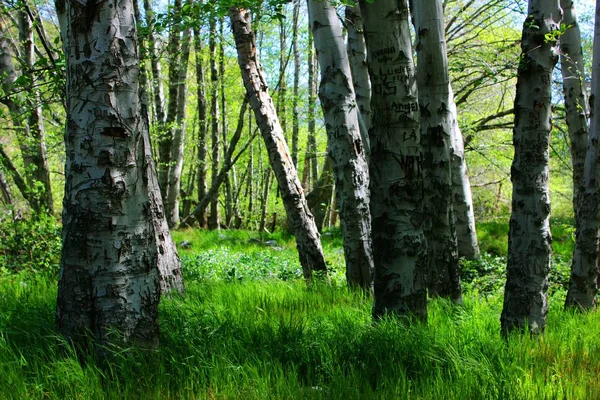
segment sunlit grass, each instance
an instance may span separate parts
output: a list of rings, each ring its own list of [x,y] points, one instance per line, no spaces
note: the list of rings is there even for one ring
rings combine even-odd
[[[501,339],[499,319],[502,303],[501,285],[482,292],[474,285],[468,286],[464,306],[456,307],[442,300],[430,301],[428,324],[408,327],[390,318],[374,325],[371,320],[371,298],[342,286],[317,282],[309,287],[299,278],[292,276],[282,279],[277,272],[297,263],[293,240],[282,235],[276,238],[276,246],[247,242],[253,234],[240,232],[200,233],[183,231],[175,234],[205,242],[183,257],[206,256],[194,266],[184,265],[187,292],[185,297],[163,297],[160,308],[161,344],[158,350],[149,352],[131,348],[113,347],[103,369],[91,355],[79,360],[73,348],[57,335],[54,325],[56,282],[53,278],[26,274],[8,275],[0,278],[0,399],[50,398],[57,399],[133,398],[154,399],[205,398],[210,399],[278,399],[299,398],[332,399],[409,398],[422,399],[592,399],[600,394],[600,320],[598,313],[580,314],[563,312],[564,291],[557,287],[551,294],[547,330],[542,337],[512,336],[507,340]],[[341,269],[341,252],[334,235],[325,247],[334,270]],[[488,257],[481,262],[493,269],[503,262],[501,258]],[[235,266],[237,275],[227,275]]]

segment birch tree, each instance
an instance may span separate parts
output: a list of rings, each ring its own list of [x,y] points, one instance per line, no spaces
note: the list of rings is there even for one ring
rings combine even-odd
[[[352,76],[339,21],[335,9],[329,1],[308,0],[309,18],[321,71],[321,80],[319,92],[328,138],[328,148],[335,172],[335,184],[338,191],[347,280],[350,285],[370,290],[372,282],[373,262],[371,235],[371,221],[369,209],[369,171],[359,125],[359,111],[352,83]]]
[[[425,190],[424,206],[425,210],[425,232],[428,244],[428,268],[430,276],[429,295],[446,297],[457,303],[462,302],[456,235],[453,218],[451,162],[452,128],[457,116],[450,105],[454,102],[451,97],[447,58],[442,5],[439,0],[421,0],[414,2],[415,29],[417,33],[417,52],[418,60],[417,71],[419,94],[421,133],[421,140],[424,154],[423,163]]]
[[[374,285],[375,302],[373,312],[375,318],[387,313],[414,317],[425,320],[427,315],[425,271],[426,267],[426,246],[422,225],[423,180],[422,182],[419,115],[416,80],[408,18],[409,12],[406,0],[378,0],[372,3],[361,1],[360,5],[364,23],[364,29],[372,88],[372,126],[369,132],[371,148],[370,175],[373,253],[375,270]]]
[[[371,110],[371,85],[368,71],[366,43],[365,43],[363,22],[359,4],[352,6],[346,6],[345,11],[345,18],[348,35],[347,44],[347,50],[352,73],[353,85],[356,97],[356,101],[358,105],[364,126],[363,140],[368,148],[368,132],[371,126],[372,111]]]
[[[522,54],[519,62],[515,103],[515,121],[513,133],[514,156],[511,172],[513,186],[512,201],[512,211],[509,230],[507,277],[501,323],[503,333],[528,328],[531,333],[543,332],[546,323],[548,276],[550,267],[551,237],[549,221],[550,209],[549,176],[549,144],[551,129],[551,92],[552,72],[558,60],[555,35],[561,16],[558,0],[530,0],[528,6],[528,16],[524,23],[522,38]]]
[[[63,244],[56,316],[59,331],[68,338],[80,342],[90,332],[99,343],[110,342],[113,329],[119,332],[119,339],[155,347],[158,339],[158,304],[160,296],[159,262],[162,243],[156,238],[170,233],[157,231],[164,221],[152,217],[160,213],[160,196],[149,148],[147,111],[139,96],[139,65],[133,5],[130,0],[112,0],[101,4],[69,1],[58,5],[59,12],[63,11],[66,18],[65,44],[67,64],[67,98],[68,108],[65,140],[67,159],[65,169],[66,180],[63,219]]]
[[[564,14],[563,23],[570,27],[561,37],[561,67],[563,78],[568,129],[571,140],[571,151],[572,155],[576,230],[576,240],[569,285],[565,304],[567,308],[593,309],[596,305],[597,281],[599,275],[598,260],[600,217],[598,213],[599,204],[598,159],[600,149],[598,145],[600,126],[600,101],[592,100],[588,109],[585,92],[582,87],[582,80],[584,75],[582,53],[579,39],[580,35],[572,2],[562,0],[561,4]],[[600,99],[600,2],[597,3],[594,38],[591,99]],[[591,126],[587,125],[587,111],[591,112]],[[586,146],[585,165],[581,163]]]
[[[251,27],[249,10],[232,7],[229,12],[240,67],[245,87],[269,156],[270,163],[280,188],[282,200],[288,217],[288,225],[295,236],[301,265],[305,279],[310,279],[313,270],[326,270],[326,265],[320,241],[320,236],[316,228],[313,217],[308,209],[302,188],[281,128],[273,102],[268,92],[264,73],[258,59],[254,35]]]

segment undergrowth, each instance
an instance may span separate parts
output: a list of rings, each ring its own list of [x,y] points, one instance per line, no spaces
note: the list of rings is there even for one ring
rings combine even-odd
[[[568,280],[568,262],[556,253],[550,291],[548,325],[543,337],[517,336],[501,339],[499,325],[506,254],[491,254],[482,240],[484,255],[479,261],[463,262],[463,280],[466,294],[464,306],[454,306],[443,300],[430,301],[428,325],[406,326],[391,318],[372,324],[370,297],[350,290],[343,283],[343,260],[338,231],[324,237],[324,248],[334,274],[333,283],[317,282],[308,288],[302,280],[292,238],[282,234],[261,238],[250,232],[211,232],[181,231],[174,234],[177,243],[188,241],[181,250],[187,292],[185,297],[163,297],[160,307],[161,345],[155,352],[117,346],[110,348],[108,361],[102,369],[92,354],[79,356],[57,333],[54,325],[56,278],[54,274],[39,274],[20,267],[0,275],[0,399],[50,398],[55,399],[182,399],[264,399],[269,398],[348,399],[391,398],[442,399],[591,399],[600,394],[600,320],[597,313],[581,314],[563,312],[565,275]]]

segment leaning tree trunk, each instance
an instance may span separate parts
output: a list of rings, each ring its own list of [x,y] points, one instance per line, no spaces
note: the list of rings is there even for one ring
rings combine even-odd
[[[576,241],[569,286],[565,306],[568,308],[593,309],[596,303],[597,281],[599,275],[598,260],[600,217],[598,211],[600,197],[599,192],[599,181],[598,158],[600,150],[598,143],[600,139],[600,101],[595,99],[600,99],[600,1],[597,1],[594,41],[591,101],[591,124],[589,128],[589,144],[584,135],[587,130],[585,94],[581,86],[583,76],[583,63],[581,57],[581,48],[578,44],[579,35],[572,6],[564,8],[566,23],[575,25],[561,37],[561,62],[563,73],[570,74],[570,78],[563,75],[568,128],[572,144],[573,171],[576,225]],[[582,173],[579,157],[587,144],[587,153],[582,177],[578,175]],[[583,180],[583,187],[580,187],[577,178]],[[567,46],[562,42],[567,35]]]
[[[304,194],[283,135],[283,131],[279,123],[272,100],[268,93],[265,76],[258,60],[254,36],[251,28],[249,11],[239,8],[231,8],[229,12],[240,66],[245,87],[268,153],[271,166],[278,182],[291,231],[295,234],[299,256],[305,279],[310,279],[313,270],[321,270],[326,271],[326,265],[320,241],[320,237],[305,200]]]
[[[422,161],[417,90],[408,19],[409,12],[406,0],[378,0],[370,4],[363,0],[360,4],[364,22],[364,28],[372,87],[372,125],[369,135],[371,146],[370,171],[373,251],[375,266],[375,301],[373,312],[375,318],[388,314],[411,316],[423,320],[427,319],[426,272],[426,242],[423,234],[422,219],[423,184],[421,166]]]
[[[501,323],[503,333],[528,328],[531,333],[541,333],[546,325],[548,274],[550,268],[551,238],[549,219],[550,211],[549,176],[549,144],[551,129],[551,93],[552,73],[558,58],[554,34],[557,30],[561,15],[558,0],[529,0],[528,16],[524,23],[522,39],[522,54],[518,69],[513,140],[515,151],[511,172],[513,186],[511,219],[509,231],[507,277]]]
[[[346,277],[349,285],[370,290],[372,285],[373,261],[371,234],[371,221],[369,209],[369,171],[359,124],[359,113],[352,83],[352,75],[339,21],[335,9],[329,1],[315,0],[308,0],[309,17],[321,71],[321,80],[319,93],[328,137],[328,149],[333,162],[336,189],[339,197],[341,224],[346,265]]]
[[[65,138],[67,159],[65,169],[66,180],[63,219],[63,244],[56,316],[59,331],[68,338],[84,344],[84,338],[90,332],[100,344],[114,339],[130,341],[154,347],[158,340],[158,304],[160,296],[159,253],[153,217],[153,198],[160,199],[152,182],[156,179],[149,158],[148,126],[139,94],[139,63],[133,6],[130,0],[111,1],[98,4],[92,3],[66,2],[67,28],[66,32],[67,86],[68,111]],[[114,329],[120,333],[118,338],[111,336]]]
[[[442,3],[437,0],[421,0],[413,2],[413,7],[417,37],[417,52],[418,60],[417,71],[419,95],[419,103],[421,114],[421,141],[423,150],[425,235],[428,243],[428,255],[429,295],[448,298],[457,304],[462,302],[457,243],[453,218],[451,163],[452,126],[456,116],[448,105],[452,104],[446,47]]]

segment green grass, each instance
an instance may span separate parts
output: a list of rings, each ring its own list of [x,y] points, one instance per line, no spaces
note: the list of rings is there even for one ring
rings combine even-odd
[[[547,330],[542,337],[515,336],[506,341],[500,337],[499,317],[502,304],[502,282],[498,275],[505,262],[504,255],[487,255],[465,268],[465,305],[457,308],[442,300],[430,301],[428,325],[407,327],[392,319],[373,324],[370,317],[371,299],[347,289],[343,283],[342,258],[338,232],[325,237],[324,247],[336,276],[333,286],[320,282],[308,288],[294,272],[299,267],[292,238],[282,235],[263,239],[276,241],[269,245],[251,240],[256,237],[250,232],[204,232],[184,231],[175,233],[176,241],[192,240],[192,250],[182,250],[187,292],[185,297],[164,297],[160,306],[161,346],[155,352],[116,346],[109,350],[109,361],[102,369],[91,354],[80,360],[71,346],[64,342],[53,328],[57,281],[51,276],[24,272],[0,276],[0,399],[50,398],[55,399],[138,399],[265,399],[269,398],[362,399],[378,398],[457,399],[592,399],[600,394],[600,319],[597,312],[582,315],[562,312],[564,293],[557,279],[552,286]]]

